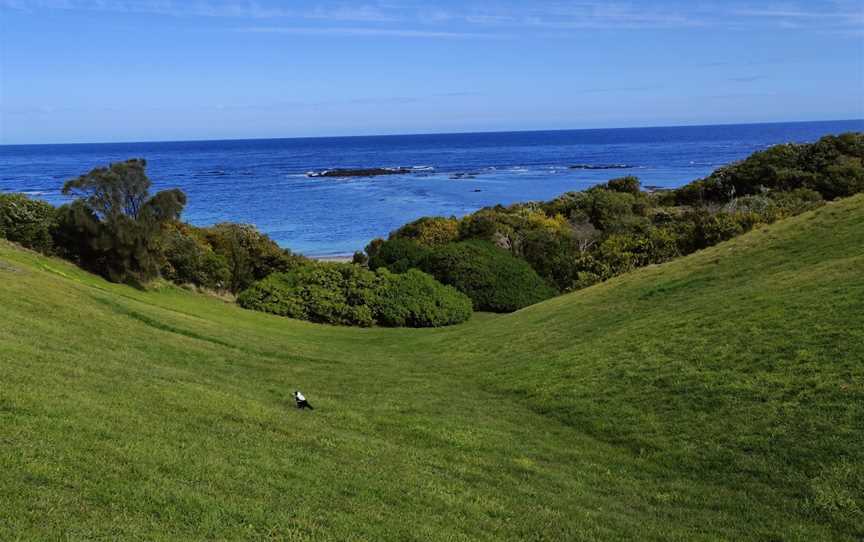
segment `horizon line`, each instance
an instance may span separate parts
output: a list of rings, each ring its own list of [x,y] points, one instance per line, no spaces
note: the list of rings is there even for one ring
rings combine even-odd
[[[359,135],[334,135],[238,138],[207,138],[122,141],[94,141],[51,143],[20,143],[0,144],[0,148],[12,147],[99,145],[125,145],[167,143],[194,143],[252,141],[335,139],[402,137],[427,136],[469,135],[524,133],[564,132],[583,131],[616,130],[656,129],[667,128],[688,128],[738,126],[773,125],[786,124],[810,124],[840,122],[859,122],[864,123],[864,117],[858,118],[749,122],[736,122],[705,124],[701,123],[691,123],[662,125],[642,125],[588,128],[568,128],[513,130],[495,130],[436,132],[386,133]]]

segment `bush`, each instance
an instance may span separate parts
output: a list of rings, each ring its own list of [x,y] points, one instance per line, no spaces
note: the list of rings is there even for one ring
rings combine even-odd
[[[689,184],[676,191],[676,202],[681,205],[700,205],[708,203],[725,203],[737,197],[777,191],[787,192],[802,189],[815,190],[826,199],[850,196],[864,191],[864,133],[848,133],[837,136],[827,136],[812,144],[791,144],[777,145],[763,151],[755,153],[743,161],[719,168],[708,177]]]
[[[824,200],[821,194],[815,190],[804,188],[788,192],[774,192],[769,195],[774,201],[783,216],[793,216],[816,208],[824,204]]]
[[[375,240],[366,248],[371,269],[383,267],[399,272],[418,267],[471,296],[476,308],[486,310],[511,310],[526,303],[492,303],[492,283],[499,281],[484,260],[489,256],[453,247],[453,228],[458,229],[458,241],[484,242],[528,263],[538,275],[562,292],[578,289],[641,266],[659,263],[722,242],[762,224],[789,217],[822,205],[825,198],[841,197],[864,191],[864,134],[852,133],[825,137],[815,143],[778,145],[754,154],[743,161],[719,168],[710,175],[675,190],[663,190],[651,193],[642,192],[638,177],[621,177],[581,192],[568,192],[548,202],[533,202],[484,208],[459,220],[434,217],[419,219],[392,233],[389,241]]]
[[[185,224],[175,224],[168,228],[164,235],[163,254],[165,262],[162,268],[162,276],[168,280],[180,284],[192,284],[212,290],[227,290],[230,282],[231,274],[227,260],[221,255],[215,253],[210,246],[193,233],[195,229]]]
[[[580,238],[578,231],[571,232],[568,236],[541,230],[535,230],[528,232],[522,242],[522,256],[538,274],[550,283],[556,285],[559,290],[566,290],[571,286],[575,279],[576,270],[573,265],[573,261],[584,253],[579,246],[588,247],[587,242],[593,242],[589,236],[591,227],[589,222],[585,228],[586,236]]]
[[[809,187],[819,192],[827,199],[831,199],[850,196],[864,191],[864,169],[861,158],[852,158],[843,156],[838,158],[835,162],[826,168],[824,174],[816,178]]]
[[[344,325],[369,326],[374,325],[374,318],[370,307],[374,300],[375,274],[357,266],[346,264],[326,264],[310,263],[287,273],[275,273],[256,283],[239,294],[237,300],[241,307],[314,322]]]
[[[607,188],[612,191],[625,193],[638,194],[641,192],[641,183],[637,177],[631,175],[623,177],[609,180],[606,184]]]
[[[23,194],[0,194],[0,236],[26,247],[50,255],[54,249],[53,239],[51,233],[55,219],[56,209],[45,201],[31,199]]]
[[[512,229],[512,227],[504,223],[506,209],[502,206],[498,206],[493,208],[485,208],[463,218],[459,224],[459,240],[479,239],[491,241],[495,235],[500,233],[504,230]]]
[[[636,201],[635,195],[629,193],[612,191],[602,188],[596,187],[584,193],[585,199],[582,206],[592,224],[598,228],[605,231],[615,228],[622,229],[621,226],[629,222],[633,214],[633,206]]]
[[[236,293],[247,288],[254,282],[262,279],[273,273],[291,271],[304,263],[306,259],[282,248],[266,235],[260,232],[253,225],[230,223],[221,223],[212,227],[201,229],[201,234],[214,253],[222,257],[227,263],[229,271],[228,289],[232,292]]]
[[[472,315],[472,302],[468,297],[452,287],[443,285],[427,274],[416,269],[412,269],[402,274],[394,274],[382,268],[378,272],[379,282],[374,309],[375,317],[380,325],[396,327],[437,327],[464,322]]]
[[[451,288],[442,285],[424,273],[414,270],[398,276],[382,269],[376,273],[351,264],[308,263],[289,273],[274,273],[240,293],[237,300],[242,307],[288,317],[321,323],[367,327],[377,323],[388,326],[431,327],[458,323],[466,320],[471,314],[471,300]]]
[[[742,224],[741,215],[721,212],[717,213],[700,212],[693,215],[695,230],[693,233],[693,246],[698,249],[705,248],[711,246],[739,235],[748,229]]]
[[[423,269],[444,284],[451,285],[471,298],[475,310],[482,310],[496,312],[511,312],[554,296],[557,292],[545,282],[528,263],[487,242],[479,241],[465,241],[444,246],[432,252],[423,262]]]
[[[455,218],[433,217],[424,217],[403,226],[391,234],[390,239],[407,239],[415,241],[418,245],[429,248],[441,246],[457,240],[459,233],[459,222]]]
[[[419,268],[428,255],[430,251],[412,240],[399,238],[394,238],[378,243],[372,242],[367,249],[370,253],[368,265],[371,270],[375,270],[384,267],[395,273],[401,273],[413,268]]]

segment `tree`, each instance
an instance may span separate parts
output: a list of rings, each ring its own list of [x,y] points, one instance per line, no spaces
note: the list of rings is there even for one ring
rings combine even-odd
[[[149,193],[151,183],[145,172],[147,162],[142,159],[131,159],[126,161],[95,169],[64,184],[63,194],[78,196],[77,200],[64,215],[63,227],[68,231],[59,231],[57,236],[80,246],[75,247],[80,263],[113,281],[146,281],[158,275],[160,260],[159,240],[163,222],[178,219],[186,203],[186,195],[178,189],[162,191],[151,197]]]
[[[601,232],[588,220],[579,220],[569,222],[572,236],[580,253],[584,254],[590,250],[601,236]]]
[[[231,223],[221,223],[201,231],[214,252],[224,258],[230,271],[228,288],[231,292],[236,293],[246,289],[254,282],[264,278],[272,273],[291,271],[302,263],[304,258],[280,247],[270,238],[251,225]]]

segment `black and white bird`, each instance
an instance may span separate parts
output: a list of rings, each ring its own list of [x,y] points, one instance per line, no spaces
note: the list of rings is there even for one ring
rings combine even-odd
[[[308,402],[303,394],[299,390],[295,390],[294,396],[298,410],[299,409],[309,408],[311,410],[315,410]]]

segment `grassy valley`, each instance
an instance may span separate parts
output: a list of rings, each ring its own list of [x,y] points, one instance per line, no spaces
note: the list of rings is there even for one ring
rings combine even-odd
[[[671,262],[648,266],[507,315],[475,314],[466,324],[438,329],[347,328],[312,324],[251,311],[162,282],[146,290],[110,283],[71,264],[0,241],[0,533],[1,539],[80,538],[346,540],[630,540],[855,540],[864,536],[864,383],[864,196],[858,195],[767,226]],[[303,389],[316,411],[297,412],[289,393]]]

